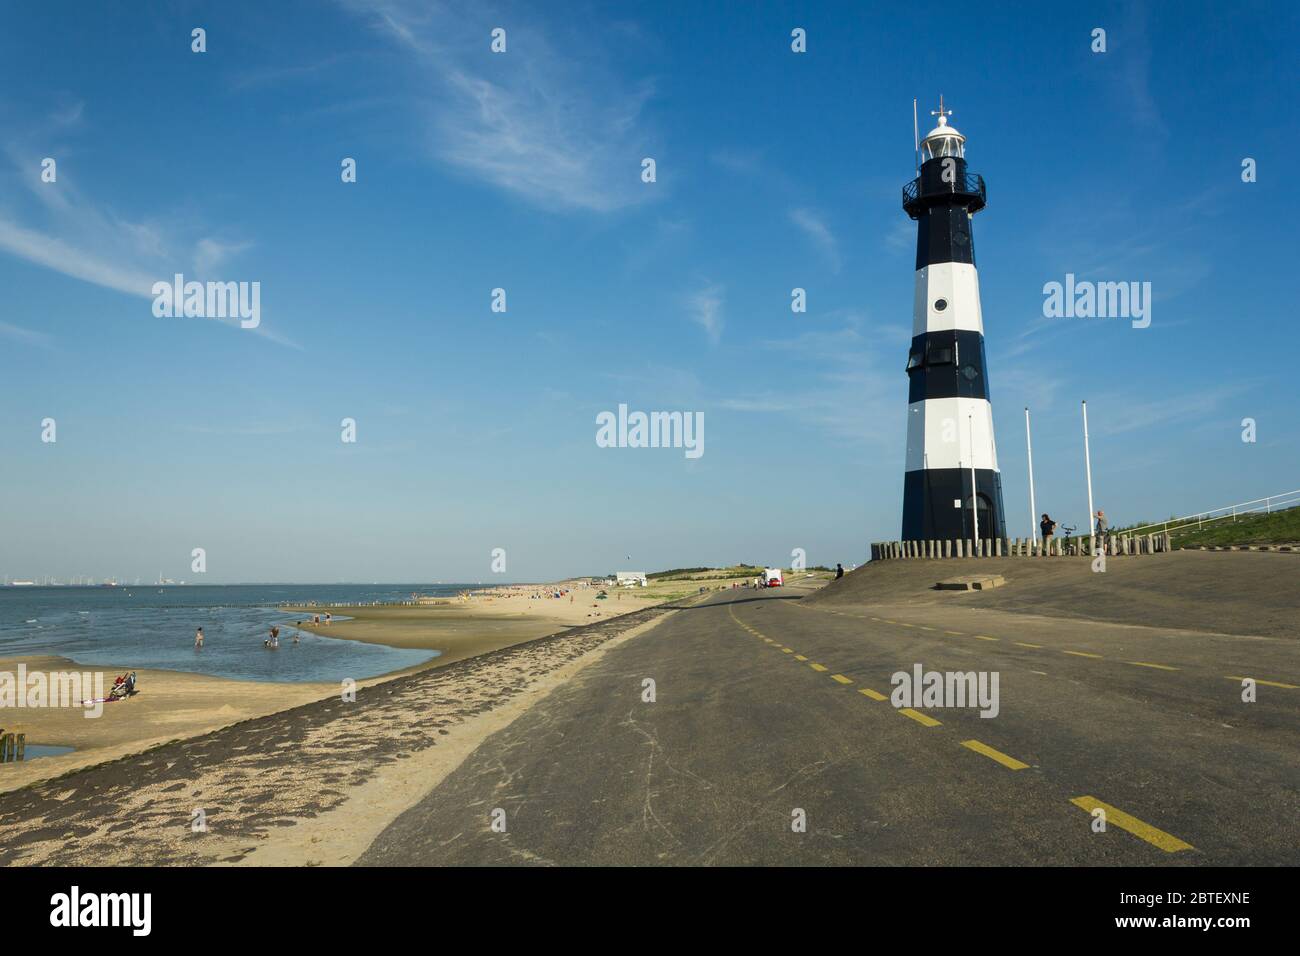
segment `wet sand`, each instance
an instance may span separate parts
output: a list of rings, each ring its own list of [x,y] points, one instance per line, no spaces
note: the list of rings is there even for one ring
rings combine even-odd
[[[179,739],[195,736],[247,719],[263,716],[339,693],[337,683],[277,683],[233,680],[183,672],[136,669],[138,693],[129,699],[104,705],[98,718],[88,718],[84,708],[0,709],[0,726],[7,732],[25,733],[28,745],[56,745],[76,747],[72,753],[0,765],[0,792]],[[0,658],[0,671],[15,673],[20,662],[30,671],[102,673],[105,695],[117,676],[129,669],[79,665],[62,656]]]
[[[323,636],[385,645],[393,648],[437,650],[441,655],[419,667],[440,666],[540,637],[641,609],[653,603],[636,599],[595,601],[594,594],[576,595],[573,603],[566,598],[536,601],[493,599],[422,606],[333,607],[321,606],[287,608],[288,613],[303,616],[302,630]],[[330,624],[311,625],[311,616],[329,611],[336,619]]]

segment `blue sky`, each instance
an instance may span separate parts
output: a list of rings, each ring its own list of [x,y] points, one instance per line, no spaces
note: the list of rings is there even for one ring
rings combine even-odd
[[[508,579],[743,561],[782,563],[800,546],[813,564],[862,561],[871,541],[895,537],[900,527],[915,240],[899,191],[913,174],[911,98],[920,98],[923,120],[942,92],[990,194],[975,222],[990,379],[1010,535],[1028,534],[1023,407],[1032,406],[1038,509],[1080,525],[1086,517],[1079,400],[1089,400],[1095,498],[1116,523],[1181,514],[1300,487],[1300,381],[1294,369],[1295,318],[1294,7],[1260,4],[942,5],[630,3],[440,4],[347,0],[337,3],[9,4],[0,42],[0,286],[0,575],[169,576],[199,581],[488,580],[491,548],[506,548]],[[149,286],[178,272],[192,279],[261,282],[262,326],[249,331],[208,319],[155,318]],[[1043,318],[1043,285],[1070,272],[1084,280],[1152,282],[1153,322]],[[595,415],[618,407],[704,412],[705,451],[597,448]],[[807,288],[808,313],[790,312],[791,288]],[[206,548],[208,575],[190,573],[192,548]],[[808,53],[790,52],[792,28],[807,29]],[[507,53],[489,52],[492,28],[506,28]],[[358,182],[340,182],[342,158],[357,159]],[[207,29],[207,53],[190,52],[192,28]],[[1092,28],[1107,29],[1107,53],[1090,52]],[[494,287],[507,289],[507,313],[489,311]],[[41,182],[42,158],[57,159],[57,183]],[[357,420],[357,442],[340,442],[342,418]],[[43,418],[57,420],[57,443],[40,442]],[[1258,161],[1258,182],[1240,181],[1244,157]],[[657,160],[657,183],[640,182],[645,156]],[[1258,441],[1241,442],[1244,417],[1257,420]]]

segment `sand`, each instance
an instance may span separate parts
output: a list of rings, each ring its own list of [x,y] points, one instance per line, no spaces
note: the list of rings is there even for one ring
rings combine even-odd
[[[326,605],[285,608],[288,613],[304,615],[303,630],[324,636],[386,645],[395,648],[439,650],[441,655],[426,666],[440,666],[578,626],[608,619],[653,605],[663,598],[628,593],[612,594],[602,601],[595,598],[600,589],[578,586],[559,599],[531,596],[572,586],[563,582],[555,585],[515,586],[477,593],[464,599],[451,598],[422,606],[371,606],[353,607]],[[311,625],[310,617],[331,612],[336,619],[330,624]]]
[[[72,753],[14,763],[0,764],[0,792],[175,740],[199,735],[243,720],[269,714],[338,693],[338,684],[240,681],[166,670],[136,670],[139,692],[130,699],[103,705],[100,717],[87,719],[84,708],[0,709],[0,726],[7,732],[25,733],[28,744],[75,746]],[[102,673],[106,693],[116,676],[129,668],[88,667],[59,656],[29,656],[0,659],[0,671],[15,672],[21,662],[30,671],[70,671]]]

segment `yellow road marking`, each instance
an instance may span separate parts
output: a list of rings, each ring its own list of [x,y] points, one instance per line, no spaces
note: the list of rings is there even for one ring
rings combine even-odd
[[[903,626],[911,628],[915,628],[917,626],[916,625],[904,622],[898,622]]]
[[[962,742],[962,746],[981,754],[1013,770],[1027,769],[1029,765],[973,739]]]
[[[897,624],[897,622],[892,620],[886,619],[885,619],[884,623],[893,624]]]
[[[794,653],[793,649],[788,647],[784,647],[780,649],[782,649],[783,653],[792,654]]]
[[[805,655],[796,654],[794,659],[801,661],[807,661],[808,659]]]
[[[952,630],[945,630],[944,633],[951,635],[964,636],[964,632]]]
[[[831,678],[844,685],[853,683],[852,679],[840,674],[833,674]]]
[[[920,628],[921,629],[929,631],[935,631],[936,629],[932,627],[921,625]]]
[[[858,692],[873,700],[880,701],[884,701],[888,699],[887,696],[868,688],[860,688]]]
[[[941,722],[922,713],[911,708],[903,708],[898,710],[899,713],[912,719],[928,727],[939,726]]]
[[[1063,653],[1075,656],[1098,659],[1103,659],[1102,655],[1076,651],[1064,650]]]
[[[823,672],[827,671],[828,669],[826,666],[815,662],[810,662],[809,666],[816,671]]]
[[[1167,852],[1176,852],[1194,847],[1168,833],[1141,821],[1124,812],[1090,796],[1082,796],[1070,799],[1072,803],[1090,813],[1099,808],[1104,809],[1107,825],[1112,824]]]
[[[982,635],[973,635],[977,639],[988,641],[996,641],[1000,640],[999,638]]]
[[[1228,675],[1226,679],[1237,681],[1249,679],[1254,680],[1257,684],[1286,689],[1300,689],[1297,685],[1290,684],[1271,681],[1255,678],[1250,678]]]
[[[1018,646],[1034,649],[1041,649],[1042,646],[1040,645],[1033,644],[1021,642],[1012,642]]]
[[[1133,661],[1125,661],[1125,663],[1135,666],[1147,667],[1169,671],[1177,671],[1181,668],[1149,662]]]

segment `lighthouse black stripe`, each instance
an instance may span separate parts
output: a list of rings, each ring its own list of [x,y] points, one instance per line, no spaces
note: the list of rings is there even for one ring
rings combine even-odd
[[[960,398],[989,399],[984,340],[981,333],[968,330],[947,330],[927,333],[913,337],[909,358],[909,404],[931,399],[948,398]]]
[[[953,262],[975,264],[971,218],[963,205],[945,204],[930,205],[918,218],[918,236],[916,260],[916,269],[939,263]]]
[[[943,468],[905,472],[902,538],[906,540],[943,540],[970,539],[975,536],[970,508],[971,492],[971,470],[962,468]],[[1002,490],[999,472],[987,469],[975,469],[975,487],[989,509],[981,508],[979,534],[982,539],[1005,538],[1005,517],[1002,513]],[[960,500],[963,504],[962,508],[955,507],[954,502]]]

